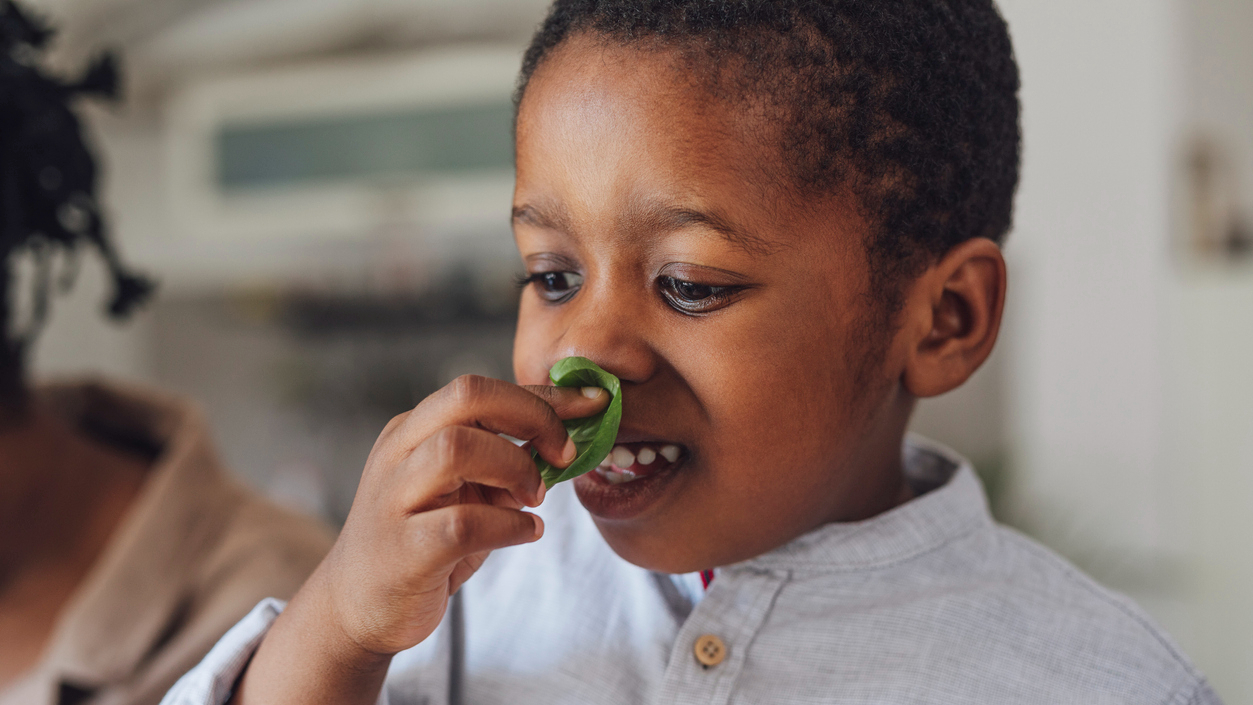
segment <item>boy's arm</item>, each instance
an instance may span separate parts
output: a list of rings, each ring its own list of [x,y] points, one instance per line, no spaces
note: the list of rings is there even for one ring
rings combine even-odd
[[[266,598],[259,603],[243,618],[224,634],[201,661],[193,668],[182,676],[163,698],[160,705],[221,705],[231,697],[236,683],[270,627],[284,608],[285,602],[272,598]]]
[[[392,656],[423,641],[439,624],[451,595],[478,569],[492,549],[538,540],[544,528],[539,518],[521,509],[541,503],[545,488],[528,449],[517,446],[497,434],[526,439],[545,460],[560,468],[568,466],[577,453],[560,419],[587,417],[604,409],[610,394],[595,388],[520,387],[493,379],[462,377],[387,425],[369,456],[350,514],[334,547],[263,638],[231,701],[237,705],[267,704],[375,703]]]
[[[236,686],[263,640],[270,638],[267,634],[285,607],[285,602],[267,597],[223,636],[201,662],[178,681],[163,698],[160,705],[218,705],[241,702]],[[369,684],[350,685],[346,687],[369,687]],[[380,697],[374,702],[385,703],[387,699]]]
[[[369,652],[354,645],[347,635],[330,633],[319,624],[319,616],[328,607],[312,603],[322,591],[302,589],[274,623],[249,663],[230,701],[230,705],[258,702],[269,703],[273,702],[342,703],[346,705],[374,705],[379,696],[392,655]],[[302,693],[294,699],[286,696],[291,693]],[[309,582],[317,578],[316,572]]]

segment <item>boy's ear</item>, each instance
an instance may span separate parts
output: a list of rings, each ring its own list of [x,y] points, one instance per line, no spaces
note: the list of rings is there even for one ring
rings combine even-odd
[[[916,397],[930,397],[945,393],[961,385],[986,360],[994,345],[999,331],[1007,285],[1006,268],[999,246],[987,239],[975,238],[957,245],[916,279],[907,296],[901,330],[909,335],[907,355],[902,381],[906,389]]]

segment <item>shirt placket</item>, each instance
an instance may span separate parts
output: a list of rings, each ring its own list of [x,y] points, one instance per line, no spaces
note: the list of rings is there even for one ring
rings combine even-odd
[[[773,607],[776,596],[788,578],[785,572],[742,569],[720,572],[704,597],[684,623],[675,641],[659,692],[658,705],[722,705],[728,702],[744,665],[752,641]]]

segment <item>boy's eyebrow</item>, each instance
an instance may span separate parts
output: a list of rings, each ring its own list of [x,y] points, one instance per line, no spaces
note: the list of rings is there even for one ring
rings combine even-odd
[[[730,243],[752,254],[766,254],[774,249],[761,237],[751,234],[729,221],[716,214],[678,206],[657,206],[644,213],[642,220],[650,227],[663,230],[675,230],[691,225],[701,225],[713,230],[722,236]]]
[[[716,214],[681,206],[655,205],[643,209],[636,219],[635,226],[654,231],[670,231],[693,225],[700,225],[716,232],[732,244],[752,254],[767,254],[775,249],[764,239],[748,232]],[[562,208],[551,209],[527,204],[523,204],[512,208],[512,223],[570,232],[572,227],[567,214]]]
[[[524,224],[542,228],[569,232],[570,226],[568,217],[564,210],[559,208],[554,212],[549,209],[536,207],[529,204],[524,204],[512,208],[512,223],[517,224]]]

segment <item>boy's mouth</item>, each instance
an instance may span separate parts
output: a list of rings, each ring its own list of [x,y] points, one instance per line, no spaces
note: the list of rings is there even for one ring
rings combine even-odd
[[[574,480],[574,487],[580,501],[591,514],[602,520],[617,521],[634,519],[664,496],[669,485],[682,474],[678,471],[689,461],[689,451],[685,446],[672,442],[652,440],[627,440],[642,435],[620,429],[619,441],[599,467]]]
[[[662,472],[678,465],[685,454],[683,447],[672,443],[635,442],[615,444],[609,455],[603,460],[595,470],[598,475],[611,485],[616,485],[633,482]]]

